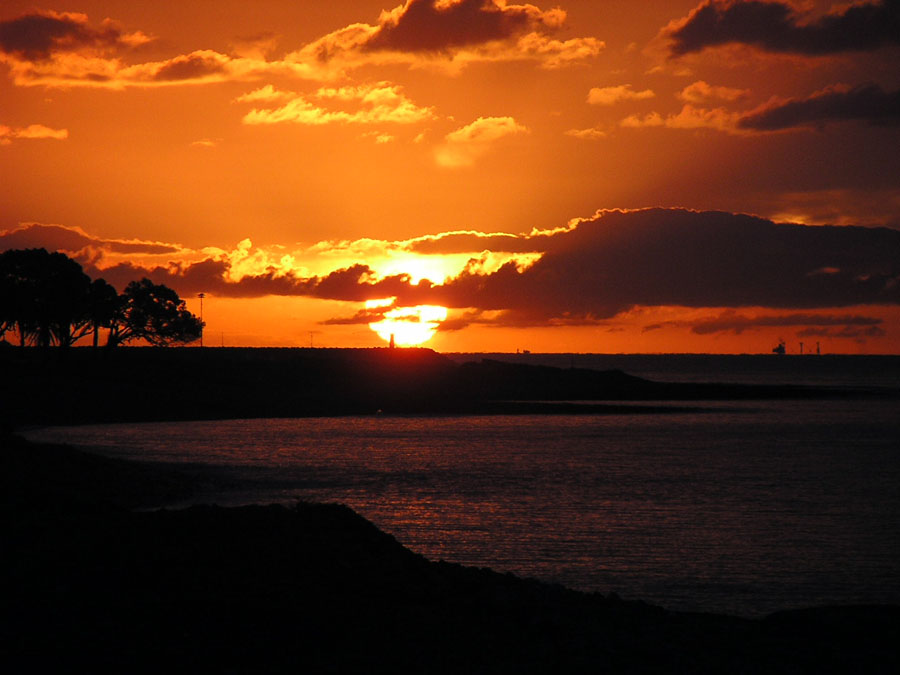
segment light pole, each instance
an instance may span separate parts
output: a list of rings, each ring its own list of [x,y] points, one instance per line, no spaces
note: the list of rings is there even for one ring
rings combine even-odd
[[[200,319],[201,323],[200,330],[200,347],[203,348],[203,300],[205,297],[205,293],[201,292],[197,296],[200,300]]]

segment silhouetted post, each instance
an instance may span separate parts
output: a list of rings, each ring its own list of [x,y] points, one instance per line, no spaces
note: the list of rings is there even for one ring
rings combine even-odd
[[[395,335],[392,333],[390,336],[389,348],[394,350],[395,346]]]
[[[802,341],[799,343],[800,347],[800,355],[803,355],[804,345],[804,344]]]
[[[205,293],[201,292],[197,296],[200,300],[200,320],[201,324],[200,329],[200,347],[203,348],[203,300],[205,297]]]

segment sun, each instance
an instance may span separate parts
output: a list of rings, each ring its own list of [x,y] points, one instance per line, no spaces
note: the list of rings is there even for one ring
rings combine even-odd
[[[388,343],[392,341],[399,346],[409,346],[420,345],[433,337],[441,322],[447,319],[448,310],[446,307],[431,305],[419,305],[410,307],[399,307],[386,311],[380,321],[370,323],[369,327]],[[366,302],[367,308],[382,307],[392,305],[392,300],[377,300]]]

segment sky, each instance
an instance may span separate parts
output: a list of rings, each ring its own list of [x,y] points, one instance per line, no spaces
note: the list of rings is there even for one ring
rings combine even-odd
[[[900,0],[825,2],[817,0],[560,0],[560,6],[484,0],[328,0],[202,0],[190,2],[7,0],[0,7],[0,250],[37,247],[63,251],[118,288],[144,276],[174,288],[197,315],[202,292],[205,345],[355,347],[385,346],[391,335],[445,352],[768,352],[782,340],[788,352],[859,353],[900,353]]]

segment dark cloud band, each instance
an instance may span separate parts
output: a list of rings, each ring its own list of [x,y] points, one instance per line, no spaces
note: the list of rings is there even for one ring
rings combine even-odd
[[[804,99],[797,99],[765,106],[740,118],[737,123],[738,128],[757,131],[772,131],[804,126],[819,125],[829,122],[856,120],[876,125],[900,125],[900,90],[887,92],[876,85],[863,85],[852,88],[830,88]]]
[[[226,297],[299,296],[356,302],[396,296],[396,306],[431,304],[470,311],[468,322],[528,326],[596,325],[636,306],[749,307],[795,310],[900,304],[900,231],[884,228],[791,225],[740,214],[655,208],[635,211],[607,211],[580,222],[575,228],[542,238],[543,257],[523,270],[513,261],[486,275],[473,266],[438,286],[424,280],[416,284],[406,273],[380,278],[367,265],[358,264],[320,276],[302,277],[273,270],[232,281],[227,257],[149,268],[127,263],[101,269],[91,266],[89,256],[82,261],[91,277],[101,276],[118,287],[143,276],[172,287],[184,294],[206,292]],[[855,328],[876,329],[877,324],[862,325]]]
[[[679,56],[726,44],[745,44],[770,52],[816,56],[843,52],[872,50],[888,45],[900,45],[900,0],[889,0],[850,5],[840,12],[830,13],[812,22],[804,22],[789,3],[780,1],[748,0],[705,0],[684,19],[670,25],[663,33],[670,40],[669,49],[672,56]]]
[[[434,0],[409,0],[403,9],[388,21],[382,24],[379,29],[365,45],[366,50],[390,50],[415,52],[442,51],[511,38],[542,25],[544,15],[539,9],[531,5],[497,5],[491,0],[461,0],[452,4],[440,5]]]
[[[104,25],[100,30],[89,27],[80,15],[62,14],[51,12],[37,12],[0,22],[0,51],[10,54],[27,61],[40,61],[48,58],[55,52],[77,51],[86,47],[90,48],[111,47],[119,44],[122,38],[122,32],[112,25]]]

